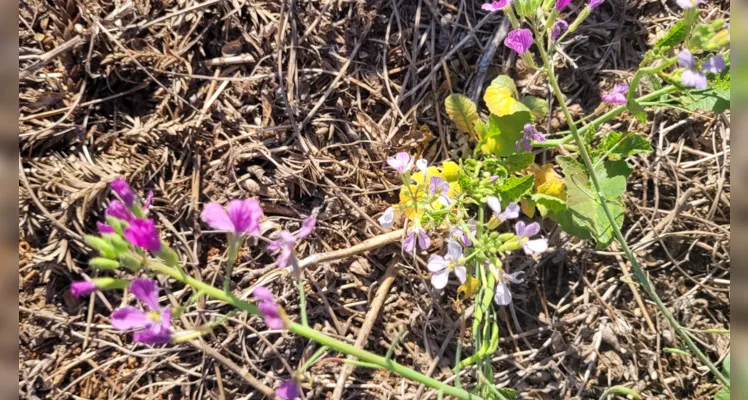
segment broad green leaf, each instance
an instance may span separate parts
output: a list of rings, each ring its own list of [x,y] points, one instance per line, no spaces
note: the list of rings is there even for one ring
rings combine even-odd
[[[445,100],[445,109],[450,118],[456,125],[459,130],[469,134],[474,138],[478,138],[475,127],[475,124],[479,119],[476,106],[474,102],[466,96],[457,93],[449,95]]]
[[[516,142],[523,136],[522,130],[525,124],[531,121],[531,117],[529,111],[515,113],[501,117],[495,115],[491,115],[488,121],[487,132],[484,140],[481,146],[481,150],[486,154],[493,154],[500,157],[507,157],[517,152]]]
[[[504,165],[507,169],[509,173],[518,172],[529,167],[534,160],[534,154],[531,152],[521,152],[510,155],[506,160]]]
[[[560,212],[566,208],[566,202],[563,200],[556,197],[540,193],[535,193],[531,195],[531,199],[535,202],[537,206],[542,206],[551,211],[556,212]],[[542,209],[540,214],[543,214]]]
[[[692,111],[699,109],[716,113],[720,113],[730,109],[730,88],[713,88],[696,92],[692,92],[690,96],[686,95],[681,97],[684,107]]]
[[[533,188],[534,175],[527,175],[526,176],[518,177],[513,176],[508,178],[498,189],[498,193],[501,204],[508,204],[512,202],[517,202]]]
[[[595,170],[599,180],[603,194],[609,200],[616,199],[622,195],[626,189],[626,180],[633,170],[633,168],[624,160],[620,160],[616,161],[606,161],[596,166]],[[589,187],[593,187],[591,180]]]
[[[608,158],[614,160],[624,159],[630,155],[639,154],[647,154],[651,152],[651,142],[642,135],[622,132],[613,132],[604,138],[597,155],[607,155]]]
[[[655,48],[662,50],[666,50],[674,47],[683,42],[687,38],[690,31],[690,26],[681,19],[679,22],[672,26],[668,33],[663,37],[656,42]]]
[[[539,120],[545,117],[548,113],[548,102],[540,98],[533,96],[525,96],[522,100],[522,102],[531,112],[535,120]]]

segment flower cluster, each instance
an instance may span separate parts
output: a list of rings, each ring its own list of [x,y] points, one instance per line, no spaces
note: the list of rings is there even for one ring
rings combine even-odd
[[[713,56],[702,64],[701,71],[697,67],[697,62],[695,58],[689,50],[683,49],[678,55],[678,64],[685,69],[681,75],[681,81],[684,86],[699,89],[707,89],[707,79],[705,73],[720,73],[726,66],[725,60],[720,56]]]

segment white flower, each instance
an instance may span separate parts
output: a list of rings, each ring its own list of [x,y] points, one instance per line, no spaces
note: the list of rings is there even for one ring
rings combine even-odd
[[[498,305],[509,305],[512,301],[512,295],[507,282],[514,283],[523,283],[525,279],[520,279],[519,275],[524,273],[524,271],[520,271],[510,274],[502,274],[497,284],[495,289],[494,300]]]
[[[509,219],[514,219],[519,217],[520,208],[518,204],[513,202],[509,204],[504,212],[502,212],[500,203],[499,199],[493,196],[489,196],[487,199],[487,203],[492,210],[495,217],[501,221],[505,221]]]
[[[420,159],[415,162],[416,167],[422,172],[426,172],[428,165],[428,164],[427,160],[423,159]]]
[[[388,229],[393,225],[394,221],[395,211],[394,207],[388,207],[382,215],[378,220],[380,224],[384,229]]]
[[[435,289],[442,289],[447,285],[450,271],[453,271],[461,283],[465,283],[467,272],[466,267],[461,263],[462,251],[462,246],[456,241],[450,239],[447,241],[448,249],[447,254],[443,256],[432,254],[429,259],[427,267],[432,273],[431,282]]]
[[[520,221],[515,226],[515,230],[520,243],[523,249],[527,255],[544,253],[547,250],[548,246],[547,240],[542,238],[540,239],[532,240],[528,239],[540,232],[540,225],[536,222],[526,225],[524,222]]]

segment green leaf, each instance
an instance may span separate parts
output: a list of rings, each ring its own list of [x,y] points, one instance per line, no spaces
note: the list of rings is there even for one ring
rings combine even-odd
[[[515,82],[513,80],[510,76],[506,75],[499,75],[492,81],[489,87],[493,87],[499,89],[509,89],[509,90],[514,98],[519,97]]]
[[[485,153],[490,153],[500,157],[507,157],[518,152],[516,146],[516,142],[523,137],[523,126],[531,121],[531,116],[529,111],[522,111],[500,117],[495,115],[489,115],[486,137],[482,148]]]
[[[668,33],[663,37],[656,42],[655,48],[661,50],[666,50],[674,47],[683,42],[687,38],[690,31],[690,26],[681,19],[679,22],[672,26]]]
[[[612,132],[603,139],[597,154],[606,155],[610,159],[615,160],[624,159],[630,155],[639,154],[647,154],[651,152],[651,142],[642,135],[622,132]]]
[[[529,167],[534,160],[534,154],[531,152],[521,152],[510,155],[505,161],[504,165],[509,173],[518,172]]]
[[[445,100],[445,110],[452,121],[456,124],[457,128],[463,132],[470,134],[474,138],[478,137],[476,132],[475,125],[476,121],[479,121],[479,117],[477,112],[477,108],[474,102],[466,96],[457,93],[449,95]]]
[[[720,113],[730,109],[730,88],[712,88],[701,91],[691,93],[691,96],[685,96],[681,97],[684,107],[690,110],[694,111],[699,109],[716,113]]]
[[[724,387],[722,387],[720,391],[715,395],[714,399],[717,400],[730,400],[730,390]]]
[[[519,397],[519,392],[514,389],[510,388],[497,388],[497,391],[508,400],[515,400]]]
[[[555,212],[560,212],[566,208],[566,202],[563,200],[556,197],[547,195],[542,193],[533,193],[531,196],[531,200],[536,203],[536,205],[545,207],[548,210]],[[541,210],[541,216],[543,213]]]
[[[626,191],[626,180],[633,170],[633,168],[624,160],[620,160],[616,161],[606,161],[596,166],[595,170],[605,198],[611,200],[619,197]],[[592,186],[590,181],[590,188]]]
[[[508,204],[511,202],[516,202],[531,190],[534,182],[534,175],[528,175],[520,177],[509,177],[498,189],[498,193],[501,204]]]
[[[549,110],[547,101],[537,97],[533,96],[525,96],[521,102],[529,109],[535,120],[539,120],[543,118],[547,115]]]
[[[731,375],[730,368],[730,354],[728,354],[725,358],[723,362],[723,372],[728,379],[730,379],[730,373]]]

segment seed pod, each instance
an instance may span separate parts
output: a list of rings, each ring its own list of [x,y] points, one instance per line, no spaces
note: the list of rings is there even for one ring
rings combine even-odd
[[[88,262],[93,267],[102,270],[113,270],[117,269],[121,265],[117,261],[105,258],[99,257],[95,257]]]

